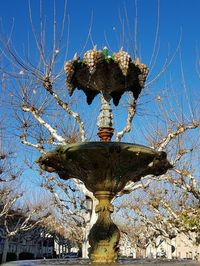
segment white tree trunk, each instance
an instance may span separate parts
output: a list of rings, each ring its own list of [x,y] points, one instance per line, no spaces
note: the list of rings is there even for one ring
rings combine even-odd
[[[84,228],[84,239],[82,245],[82,258],[87,259],[88,257],[89,241],[88,237],[89,233],[89,228],[87,223],[86,228]]]
[[[6,261],[8,251],[9,245],[9,240],[7,236],[5,239],[5,240],[3,248],[2,261],[2,263],[5,263]]]
[[[61,256],[61,246],[59,242],[58,247],[58,254],[59,252],[58,257],[60,260]]]
[[[19,260],[20,247],[19,238],[17,241],[17,245],[16,252],[17,260]]]
[[[167,258],[171,260],[172,258],[172,247],[171,240],[169,240],[167,244],[167,255],[166,253]]]
[[[92,207],[91,214],[89,214],[88,221],[86,224],[86,227],[84,229],[84,238],[82,246],[82,258],[88,258],[88,250],[90,246],[89,243],[89,234],[92,227],[95,223],[97,220],[98,216],[96,212],[95,211],[96,207],[98,203],[98,200],[93,196],[92,198],[93,202]]]

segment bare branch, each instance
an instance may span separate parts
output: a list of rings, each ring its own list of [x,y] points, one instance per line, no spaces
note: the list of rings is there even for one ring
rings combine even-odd
[[[167,69],[170,65],[174,59],[180,47],[181,42],[182,34],[181,34],[178,44],[175,51],[174,52],[171,56],[171,57],[166,59],[160,70],[156,76],[151,80],[147,82],[146,81],[145,87],[147,87],[147,88],[157,80],[158,80],[158,79]]]
[[[11,190],[7,189],[5,189],[0,191],[1,200],[3,200],[3,205],[0,206],[3,208],[0,210],[0,218],[8,213],[11,209],[17,200],[21,197],[22,197],[22,194],[19,194],[15,196],[10,198],[11,192]],[[0,203],[2,204],[2,202]]]
[[[37,121],[49,131],[51,135],[61,143],[63,144],[67,144],[66,143],[65,139],[61,137],[61,136],[57,134],[56,130],[49,125],[48,123],[43,120],[39,114],[39,110],[34,106],[31,106],[30,108],[25,104],[23,104],[22,107],[23,112],[28,112],[32,114]]]
[[[40,151],[41,154],[45,154],[46,152],[44,150],[43,146],[40,144],[39,143],[37,144],[32,143],[26,140],[26,136],[25,134],[21,134],[20,137],[21,143],[33,148],[34,148]]]
[[[155,54],[156,53],[156,49],[158,41],[159,30],[160,24],[160,2],[158,1],[157,17],[157,21],[156,26],[155,36],[153,50],[152,52],[150,61],[149,66],[150,72],[149,70],[149,75],[150,75],[152,70],[154,67],[155,66],[158,53],[157,52],[156,57]],[[154,59],[154,58],[154,55],[155,57],[156,58]],[[153,58],[154,60],[154,62],[153,63]]]
[[[157,145],[158,149],[158,151],[160,151],[164,150],[171,140],[175,139],[175,138],[181,134],[182,134],[186,131],[190,129],[195,129],[200,126],[200,123],[197,121],[193,121],[190,125],[186,125],[182,124],[177,127],[176,131],[170,132],[169,132],[167,136],[160,141],[159,141]]]
[[[197,199],[200,201],[200,192],[198,187],[197,182],[194,176],[190,172],[185,169],[179,170],[176,168],[172,169],[178,174],[181,176],[181,177],[176,180],[177,179],[171,179],[171,183],[172,183],[188,192],[192,193],[195,197]],[[184,179],[183,176],[187,177],[187,178],[191,181],[187,183]]]
[[[78,124],[79,126],[79,130],[82,142],[85,142],[87,139],[85,135],[85,127],[83,122],[79,114],[73,111],[72,111],[67,102],[63,102],[59,97],[53,90],[52,85],[49,79],[49,77],[46,77],[44,80],[43,85],[46,90],[50,93],[57,102],[59,105],[61,107],[70,115],[73,117]]]
[[[120,142],[122,138],[123,138],[125,134],[131,131],[132,120],[133,120],[136,110],[136,100],[134,99],[132,99],[130,103],[130,105],[128,109],[128,115],[126,123],[126,125],[123,130],[117,133],[116,136],[116,141]]]

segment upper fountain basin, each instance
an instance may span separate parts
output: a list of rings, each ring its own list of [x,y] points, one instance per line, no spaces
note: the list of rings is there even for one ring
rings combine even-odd
[[[121,97],[125,91],[130,91],[133,93],[133,97],[137,99],[143,87],[147,77],[148,73],[148,69],[146,65],[139,62],[139,59],[135,60],[132,60],[130,55],[122,49],[118,52],[109,55],[107,48],[102,50],[96,50],[96,46],[91,50],[87,51],[81,60],[77,55],[71,60],[67,61],[64,67],[67,75],[67,79],[66,81],[70,97],[76,88],[82,90],[86,95],[88,104],[91,104],[94,98],[97,94],[102,93],[105,97],[112,98],[115,105],[118,105]]]
[[[53,151],[51,151],[39,158],[37,161],[42,169],[51,172],[56,172],[63,179],[77,178],[84,182],[87,188],[94,193],[98,191],[108,191],[116,193],[122,190],[128,181],[132,181],[135,182],[140,180],[143,176],[150,175],[158,176],[164,174],[168,169],[172,167],[168,161],[165,152],[158,152],[148,147],[141,145],[117,142],[89,142],[85,143],[79,143],[66,145],[62,145]]]

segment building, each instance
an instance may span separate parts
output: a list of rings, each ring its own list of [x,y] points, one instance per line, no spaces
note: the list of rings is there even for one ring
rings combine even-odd
[[[172,254],[173,257],[183,259],[183,258],[187,259],[191,259],[200,261],[200,244],[199,246],[195,245],[194,240],[195,238],[194,233],[192,237],[192,238],[187,237],[184,233],[177,235],[176,239],[175,237],[175,242],[174,244],[175,248],[173,253]]]
[[[155,241],[147,245],[146,248],[139,248],[132,244],[126,235],[122,234],[119,247],[120,249],[120,256],[124,257],[139,258],[145,258],[154,259],[158,258],[177,259],[189,259],[196,260],[200,261],[200,244],[199,246],[195,244],[195,234],[189,236],[183,233],[179,233],[174,239],[165,238],[162,236],[158,236]]]
[[[146,254],[145,256],[149,258],[153,258],[162,257],[170,259],[189,259],[196,260],[200,261],[200,244],[199,246],[195,244],[195,236],[194,234],[190,237],[183,233],[180,233],[174,238],[170,240],[169,238],[165,238],[161,236],[158,237],[155,242],[148,245],[146,249]]]
[[[43,258],[45,257],[52,258],[55,256],[54,245],[54,238],[50,235],[45,235],[41,233],[41,229],[39,228],[35,228],[25,232],[21,232],[9,239],[7,252],[14,255],[11,257],[18,259],[24,259],[25,257],[34,259],[39,258]],[[4,237],[0,237],[0,256],[2,256],[5,243],[5,239]]]

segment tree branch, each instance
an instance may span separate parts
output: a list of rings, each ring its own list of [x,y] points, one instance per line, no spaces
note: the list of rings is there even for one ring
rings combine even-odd
[[[47,152],[45,152],[43,147],[42,145],[38,143],[39,144],[30,143],[32,142],[27,141],[26,137],[26,133],[24,131],[24,133],[20,135],[20,137],[21,143],[31,147],[35,148],[39,150],[41,154],[45,154]]]
[[[159,148],[156,150],[160,151],[164,150],[166,147],[170,142],[170,141],[174,139],[181,134],[182,134],[186,131],[190,129],[195,129],[200,126],[200,122],[196,121],[193,121],[192,124],[188,125],[182,124],[177,127],[176,131],[171,132],[170,131],[166,137],[164,137],[161,141],[160,140],[156,146]]]
[[[130,105],[128,109],[128,115],[126,125],[123,130],[117,133],[116,136],[116,141],[120,142],[122,138],[123,138],[125,134],[131,131],[131,127],[132,121],[136,112],[136,100],[134,99],[132,99],[130,103]]]
[[[43,83],[44,88],[50,93],[57,102],[61,108],[67,112],[67,113],[73,117],[78,124],[79,126],[79,130],[82,142],[85,142],[87,139],[85,135],[85,129],[84,124],[79,114],[73,111],[72,111],[67,102],[63,102],[59,97],[53,90],[52,85],[49,79],[49,77],[45,77]]]
[[[39,114],[39,110],[34,106],[29,107],[25,104],[22,104],[22,108],[23,112],[28,112],[32,114],[37,121],[49,131],[52,136],[53,137],[58,140],[58,142],[62,144],[66,144],[66,143],[65,139],[61,136],[57,134],[56,130],[49,125],[48,123],[43,120]]]

